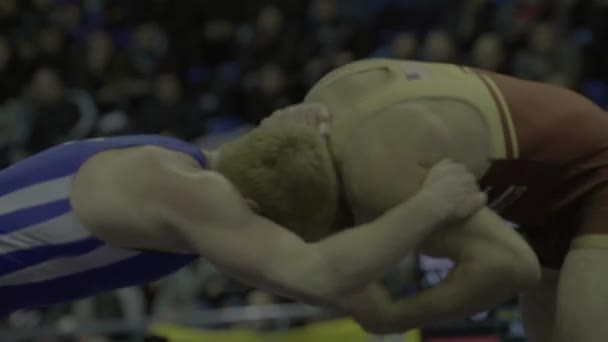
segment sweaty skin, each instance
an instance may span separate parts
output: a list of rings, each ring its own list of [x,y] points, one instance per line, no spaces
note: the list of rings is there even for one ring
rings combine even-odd
[[[479,180],[489,167],[491,143],[487,122],[477,109],[458,99],[450,97],[410,99],[402,102],[399,96],[389,96],[397,90],[387,79],[382,69],[392,61],[378,60],[360,63],[356,62],[327,75],[309,92],[304,102],[315,102],[324,104],[332,115],[332,125],[329,142],[342,177],[348,204],[359,223],[372,220],[416,192],[428,166],[443,158],[449,158],[465,165]],[[378,333],[393,333],[420,326],[435,320],[458,318],[491,308],[535,284],[540,276],[540,266],[531,248],[499,217],[489,209],[483,209],[471,218],[461,223],[434,233],[419,249],[426,254],[454,259],[458,265],[447,279],[438,286],[411,298],[393,303],[379,293],[378,286],[371,286],[356,295],[343,298],[344,309],[357,308],[366,314],[354,316],[368,330]]]
[[[323,102],[334,115],[334,129],[330,140],[351,206],[367,220],[393,205],[398,197],[410,195],[420,177],[418,165],[446,156],[463,163],[477,176],[489,196],[489,205],[504,217],[518,224],[526,236],[527,243],[490,210],[483,210],[462,224],[435,232],[420,248],[424,254],[449,257],[457,262],[456,269],[439,286],[393,303],[374,285],[344,300],[344,307],[368,313],[355,317],[369,330],[379,332],[397,332],[445,318],[461,318],[488,308],[519,292],[527,338],[532,342],[608,341],[608,289],[605,285],[608,280],[608,188],[608,116],[604,110],[579,94],[563,88],[454,65],[390,60],[370,60],[353,63],[330,73],[311,90],[305,101]],[[388,180],[409,177],[409,186],[394,185]],[[540,283],[539,264],[558,273],[545,271]]]
[[[232,183],[216,169],[216,154],[206,153],[206,169],[189,155],[156,146],[138,146],[101,152],[88,159],[79,169],[72,184],[70,202],[76,217],[92,235],[112,246],[128,249],[141,249],[164,252],[200,255],[228,274],[249,284],[298,300],[313,304],[336,306],[342,296],[357,290],[383,273],[431,233],[445,224],[468,216],[485,204],[485,196],[480,192],[473,176],[461,166],[445,161],[436,164],[428,174],[420,191],[408,200],[394,207],[375,220],[361,224],[318,241],[308,242],[285,228],[255,213]],[[407,221],[408,229],[402,227]]]

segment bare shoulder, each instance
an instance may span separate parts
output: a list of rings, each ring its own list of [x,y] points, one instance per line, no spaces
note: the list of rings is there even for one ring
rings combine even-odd
[[[172,184],[178,182],[179,177],[186,177],[191,174],[203,172],[193,159],[184,154],[158,147],[143,146],[130,148],[106,151],[96,155],[87,161],[78,172],[72,186],[71,201],[74,212],[81,222],[97,237],[109,243],[122,247],[152,249],[166,251],[184,251],[186,244],[178,237],[170,232],[163,219],[164,211],[163,203],[169,203],[173,197],[178,197]]]
[[[466,165],[469,171],[473,173],[479,178],[486,172],[489,165],[489,161],[492,138],[486,117],[479,109],[463,101],[456,99],[433,99],[431,100],[423,100],[423,104],[431,110],[436,118],[442,122],[449,135],[449,154],[452,159]]]
[[[343,150],[341,158],[341,167],[344,185],[349,203],[354,211],[369,219],[381,214],[414,194],[418,189],[426,174],[427,167],[447,155],[447,135],[441,122],[435,118],[423,107],[406,107],[396,106],[383,112],[371,116],[354,129]]]
[[[476,131],[462,129],[475,124],[466,124],[470,121],[476,122],[475,112],[467,113],[470,108],[464,106],[460,107],[434,100],[410,101],[397,105],[371,116],[354,129],[341,155],[343,178],[348,199],[354,210],[364,212],[373,218],[415,194],[422,183],[429,167],[445,157],[464,164],[474,173],[481,177],[487,168],[486,138],[483,123]]]

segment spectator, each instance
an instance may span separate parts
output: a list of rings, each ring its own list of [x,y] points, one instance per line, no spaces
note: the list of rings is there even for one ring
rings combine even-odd
[[[135,287],[124,288],[117,291],[93,298],[87,298],[77,302],[73,306],[71,311],[77,320],[82,323],[95,321],[97,319],[118,319],[123,320],[128,324],[134,325],[141,324],[146,312],[144,296],[140,289]]]
[[[12,110],[23,124],[23,130],[19,148],[30,154],[40,151],[47,147],[73,139],[84,138],[92,131],[94,120],[91,119],[97,114],[88,112],[86,106],[82,104],[82,94],[70,96],[56,70],[46,67],[42,67],[36,71],[26,89],[24,96],[12,106]]]
[[[134,125],[137,133],[154,134],[160,134],[178,136],[188,140],[193,139],[199,136],[203,133],[203,122],[198,113],[191,104],[182,98],[182,88],[180,80],[173,74],[161,74],[154,82],[152,96],[145,99],[142,104],[134,119]]]
[[[69,34],[76,38],[79,32],[80,26],[82,23],[82,9],[77,2],[68,1],[68,2],[61,3],[51,11],[49,18],[50,22],[58,29],[67,34]],[[49,6],[48,2],[41,1],[45,4],[42,6]]]
[[[512,0],[502,2],[503,4],[498,14],[500,18],[497,20],[499,31],[511,42],[517,42],[529,32],[530,32],[537,21],[546,19],[550,8],[550,2],[545,0]]]
[[[330,51],[334,49],[344,47],[344,44],[349,37],[349,34],[351,30],[350,25],[343,21],[338,12],[338,5],[336,0],[313,0],[312,5],[312,18],[314,25],[314,30],[316,31],[315,38],[319,45],[321,53],[325,51]]]
[[[18,26],[19,20],[18,13],[19,15],[18,9],[19,11],[17,0],[0,0],[0,32],[7,33],[15,33],[13,32]]]
[[[91,136],[136,133],[161,133],[196,141],[209,149],[237,137],[277,108],[301,100],[307,89],[331,69],[357,59],[371,56],[439,62],[462,62],[473,66],[572,88],[582,84],[583,93],[601,105],[606,105],[608,74],[607,23],[608,1],[484,0],[361,0],[257,1],[144,1],[0,0],[0,166],[5,166],[39,150],[67,140]],[[203,281],[197,272],[188,272],[174,284],[159,283],[160,289],[145,302],[155,313],[197,308],[271,303],[280,300],[261,292],[242,288],[216,274]],[[55,322],[67,312],[62,308],[28,321]],[[114,304],[97,306],[93,311],[114,310]],[[405,292],[399,286],[394,292]]]
[[[255,66],[258,66],[270,60],[285,62],[285,56],[275,54],[285,53],[286,36],[284,30],[284,14],[280,8],[273,6],[266,6],[259,11],[254,29],[248,28],[245,30],[253,30],[250,34],[251,38],[246,40],[244,48],[246,52],[241,57],[241,62],[245,69],[249,70]]]
[[[593,0],[589,10],[589,25],[594,39],[594,43],[589,52],[589,58],[593,67],[591,73],[596,73],[605,80],[608,80],[608,63],[605,62],[608,60],[608,47],[605,43],[608,39],[608,22],[606,19],[608,16],[608,1],[604,0]],[[598,77],[598,75],[593,75],[590,77]]]
[[[11,155],[11,150],[14,144],[13,139],[15,139],[13,135],[15,131],[15,122],[13,117],[8,115],[6,106],[5,108],[0,108],[0,169],[6,167],[11,164],[12,160]]]
[[[516,76],[537,81],[545,81],[559,74],[562,83],[573,88],[578,85],[580,75],[579,56],[579,51],[567,37],[562,37],[555,26],[549,22],[542,22],[535,26],[529,37],[528,44],[526,48],[517,53],[514,60],[513,71]]]
[[[424,60],[432,62],[453,63],[458,62],[456,52],[456,48],[454,40],[447,32],[440,30],[436,30],[429,33],[425,38],[422,54]]]
[[[478,37],[475,41],[471,50],[470,63],[471,65],[483,69],[503,73],[507,71],[507,58],[505,54],[505,50],[501,38],[498,34],[492,32],[490,33],[486,33]]]
[[[38,63],[45,64],[43,65],[51,66],[62,74],[67,74],[70,68],[69,64],[70,58],[68,47],[64,34],[58,29],[52,26],[46,26],[38,30],[37,37]]]
[[[45,25],[49,23],[49,13],[53,11],[54,5],[52,0],[33,0],[29,2],[21,1],[18,2],[20,6],[19,21],[16,27],[16,34],[26,36],[32,35],[37,30]]]
[[[233,50],[233,40],[235,31],[235,27],[229,20],[221,18],[215,18],[208,21],[204,26],[203,31],[202,40],[197,42],[202,48],[202,61],[207,65],[216,66],[225,61],[229,61],[235,58]]]
[[[21,85],[21,77],[18,70],[18,62],[15,58],[14,53],[9,41],[4,37],[0,35],[0,104],[4,103],[7,100],[16,96]]]
[[[327,71],[331,69],[327,60],[327,58],[319,57],[315,57],[305,62],[305,63],[302,69],[302,72],[300,77],[303,84],[303,87],[307,89],[313,86],[325,73]]]
[[[355,57],[353,52],[347,49],[344,49],[330,54],[328,57],[329,63],[330,68],[333,69],[341,66],[351,62],[355,60]],[[303,89],[304,92],[307,89]]]
[[[417,53],[418,43],[416,36],[412,34],[407,32],[403,32],[395,36],[387,45],[382,47],[374,52],[373,55],[375,57],[392,58],[403,59],[415,59]]]
[[[308,37],[303,37],[302,45],[300,50],[307,59],[316,53],[326,57],[331,54],[344,49],[354,33],[354,28],[345,21],[338,11],[337,0],[313,0],[311,7],[311,20],[304,34]]]
[[[121,70],[121,61],[120,57],[116,55],[114,43],[106,32],[102,31],[97,31],[90,34],[84,51],[82,52],[83,56],[79,62],[78,69],[73,75],[72,83],[78,87],[89,89],[93,94],[95,102],[101,113],[108,113],[118,108],[121,104],[127,100],[127,94],[122,92],[120,81],[124,74],[124,70]]]
[[[258,71],[250,76],[252,79],[253,87],[247,95],[247,103],[244,115],[246,120],[251,123],[257,123],[263,118],[268,115],[274,110],[279,108],[292,102],[286,89],[287,83],[286,77],[281,67],[275,64],[267,64]]]
[[[496,10],[496,1],[476,0],[465,0],[458,14],[455,19],[455,28],[457,38],[467,45],[484,32],[491,30],[496,29],[496,20],[495,16]]]
[[[413,34],[401,33],[393,39],[390,45],[390,51],[389,58],[408,59],[415,59],[416,53],[418,46],[418,42],[416,38]]]
[[[169,46],[169,39],[165,32],[157,25],[150,23],[145,23],[137,26],[134,30],[131,36],[131,42],[129,50],[129,56],[131,64],[133,68],[134,76],[143,77],[151,76],[160,71],[161,65],[166,59]]]

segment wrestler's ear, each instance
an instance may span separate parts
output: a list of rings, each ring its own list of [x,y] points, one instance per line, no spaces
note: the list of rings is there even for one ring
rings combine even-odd
[[[249,208],[249,209],[258,214],[260,214],[260,210],[259,206],[257,202],[251,199],[246,199],[246,203]]]

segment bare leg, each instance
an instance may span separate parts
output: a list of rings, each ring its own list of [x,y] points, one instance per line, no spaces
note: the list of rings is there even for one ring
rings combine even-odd
[[[526,336],[528,342],[553,342],[552,337],[555,321],[555,315],[559,275],[559,271],[544,269],[541,280],[538,286],[521,295],[520,298],[520,304]]]
[[[574,341],[595,342],[608,342],[608,237],[604,236],[585,236],[574,241],[573,246],[567,257],[561,274],[558,292],[557,311],[555,332],[556,342],[570,342]]]

